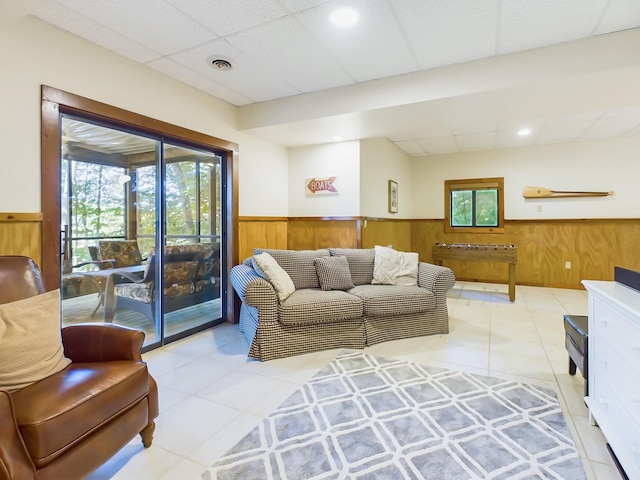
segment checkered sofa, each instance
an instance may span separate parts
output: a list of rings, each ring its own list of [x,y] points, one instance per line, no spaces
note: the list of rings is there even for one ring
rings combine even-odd
[[[331,348],[360,348],[389,340],[426,335],[449,333],[448,314],[446,299],[447,292],[455,283],[454,273],[448,268],[420,262],[418,270],[418,286],[372,285],[374,264],[374,249],[352,249],[330,248],[314,250],[255,250],[256,254],[267,251],[291,277],[296,290],[281,304],[271,283],[255,271],[251,256],[231,269],[230,276],[231,284],[241,300],[239,327],[249,343],[249,356],[263,361]],[[326,256],[346,256],[354,287],[348,290],[321,290],[313,259]]]

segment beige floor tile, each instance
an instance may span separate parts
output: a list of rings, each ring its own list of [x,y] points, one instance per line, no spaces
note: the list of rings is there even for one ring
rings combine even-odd
[[[118,480],[155,480],[159,478],[182,461],[183,457],[173,452],[168,451],[158,446],[154,445],[147,449],[143,447],[137,438],[120,451],[107,463],[87,477],[86,480],[105,480],[109,479]]]
[[[145,451],[138,437],[91,476],[90,480],[115,479],[199,479],[202,472],[255,426],[264,417],[343,349],[335,349],[266,362],[258,362],[247,358],[248,344],[236,325],[224,324],[144,355],[159,385],[161,410],[153,446]],[[586,291],[517,286],[515,302],[509,302],[507,284],[458,282],[448,294],[451,333],[382,343],[364,349],[371,355],[408,360],[413,362],[538,385],[555,390],[590,480],[618,480],[619,476],[606,449],[604,437],[598,428],[589,425],[588,412],[583,400],[583,380],[580,375],[568,376],[568,358],[564,345],[563,313],[585,314],[587,309]]]
[[[446,346],[433,351],[429,364],[448,364],[458,366],[464,366],[482,369],[488,368],[489,364],[489,351],[487,347],[479,348],[462,345],[458,346]]]
[[[595,474],[594,480],[621,480],[621,476],[615,466],[611,464],[604,464],[599,462],[591,462],[591,465]]]
[[[159,386],[163,386],[170,387],[175,390],[189,394],[193,394],[205,388],[212,383],[217,381],[227,373],[225,369],[214,367],[208,363],[203,362],[196,358],[183,365],[170,371],[154,376]]]
[[[189,396],[181,403],[162,412],[156,421],[157,428],[154,437],[154,444],[172,452],[185,456],[189,455],[193,451],[216,432],[231,422],[242,412],[223,404],[219,404],[194,396]]]
[[[189,455],[191,459],[197,462],[206,464],[208,467],[214,461],[225,453],[256,426],[260,423],[262,416],[242,412],[230,423],[225,426],[204,442]]]

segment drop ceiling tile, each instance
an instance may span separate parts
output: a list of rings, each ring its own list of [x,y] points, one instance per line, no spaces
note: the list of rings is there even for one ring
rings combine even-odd
[[[409,155],[423,155],[426,153],[422,148],[418,142],[414,140],[409,140],[407,141],[394,142],[395,145]]]
[[[460,135],[483,133],[492,133],[496,131],[495,123],[487,120],[483,117],[476,114],[471,116],[474,112],[470,111],[470,114],[467,118],[458,120],[458,123],[451,125],[451,131],[455,136]]]
[[[167,58],[162,58],[148,63],[149,67],[203,91],[237,106],[246,105],[254,102],[240,93],[232,89],[222,85]]]
[[[604,118],[621,117],[632,117],[640,119],[640,106],[629,106],[627,107],[612,109],[605,111],[601,118],[606,119]]]
[[[256,26],[284,16],[288,13],[277,0],[217,0],[213,2],[209,0],[166,0],[176,8],[188,15],[194,20],[205,26],[206,28],[220,36],[224,36]]]
[[[366,2],[353,2],[357,5],[364,5],[359,10],[359,19],[355,26],[348,28],[338,27],[332,24],[329,17],[334,8],[338,4],[334,2],[306,10],[296,15],[302,23],[356,81],[360,82],[392,76],[419,70],[418,64],[407,46],[407,42],[386,0],[370,0]]]
[[[146,47],[167,55],[213,39],[217,36],[198,23],[163,1],[153,0],[96,0],[89,2],[85,0],[58,0],[58,2],[101,25],[119,33],[129,39],[134,40]],[[88,32],[80,34],[84,37]]]
[[[461,151],[452,135],[447,135],[449,136],[434,137],[419,139],[418,141],[424,151],[430,154],[438,154],[458,152]]]
[[[482,133],[459,135],[455,136],[455,140],[461,151],[490,149],[495,147],[495,139],[496,137],[495,132],[486,132]]]
[[[537,144],[550,144],[549,143],[574,141],[588,128],[593,124],[593,121],[565,122],[555,121],[557,122],[548,122],[543,128],[536,138],[534,143]]]
[[[624,137],[633,137],[640,136],[640,123],[638,126],[629,131],[622,136]]]
[[[408,39],[410,46],[416,57],[421,69],[427,69],[445,65],[469,61],[484,57],[496,55],[498,0],[478,1],[472,0],[448,2],[429,0],[390,0]]]
[[[602,34],[637,27],[640,23],[640,3],[636,0],[611,0],[594,34]]]
[[[400,133],[395,133],[386,137],[389,141],[393,143],[405,141],[415,140],[412,135],[404,132]]]
[[[286,17],[228,37],[227,41],[236,48],[264,66],[264,68],[275,72],[300,91],[307,92],[322,90],[354,83],[353,79],[333,60],[327,52],[294,17]]]
[[[326,3],[333,0],[279,0],[289,11],[293,12],[297,12]]]
[[[45,6],[33,14],[40,19],[57,26],[89,41],[102,46],[135,61],[143,63],[162,56],[159,52],[144,46],[119,34],[115,31],[105,27],[63,6],[53,2],[48,2]]]
[[[501,2],[500,23],[499,54],[507,53],[552,45],[592,35],[604,11],[608,0],[566,0],[562,1],[552,0],[510,0]]]
[[[498,121],[496,125],[496,129],[498,133],[505,132],[510,132],[516,134],[519,130],[523,128],[527,128],[531,129],[533,133],[541,129],[545,125],[545,120],[540,118],[536,118],[534,119],[526,119],[514,121]]]
[[[258,102],[300,94],[301,92],[287,83],[281,78],[269,71],[264,69],[261,64],[248,57],[223,39],[219,39],[170,56],[172,60],[221,85],[240,93],[244,96]],[[215,57],[230,61],[234,67],[228,71],[219,71],[212,68],[208,60]]]
[[[580,140],[591,140],[609,138],[613,138],[621,136],[632,130],[640,124],[640,120],[638,117],[626,116],[615,117],[603,118],[595,122],[580,135]]]
[[[506,148],[527,146],[533,144],[535,139],[537,136],[539,129],[532,128],[531,134],[527,136],[519,136],[517,133],[517,129],[512,129],[496,132],[495,143],[496,148]]]

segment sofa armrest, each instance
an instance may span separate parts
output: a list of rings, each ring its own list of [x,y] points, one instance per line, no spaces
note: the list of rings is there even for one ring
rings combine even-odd
[[[62,329],[62,338],[65,356],[77,363],[127,360],[134,361],[142,361],[141,354],[141,349],[145,336],[144,332],[119,325],[109,324],[81,324],[68,326]]]
[[[419,262],[418,279],[418,285],[431,291],[435,295],[436,305],[446,304],[447,291],[455,285],[455,276],[453,272],[450,268],[436,265],[424,262]]]
[[[7,391],[0,390],[0,480],[24,480],[36,478],[35,468],[26,449],[16,422],[11,396]]]
[[[270,283],[262,277],[254,270],[252,266],[244,263],[232,267],[230,274],[230,281],[234,289],[243,303],[246,303],[246,297],[249,286],[257,282],[258,284],[263,283],[267,285],[273,289]]]

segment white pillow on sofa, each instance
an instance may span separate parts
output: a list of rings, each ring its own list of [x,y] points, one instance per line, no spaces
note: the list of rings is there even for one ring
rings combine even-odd
[[[281,304],[283,302],[295,291],[295,287],[290,277],[287,273],[276,261],[270,254],[264,252],[253,256],[253,260],[259,268],[255,269],[258,274],[266,278],[273,286]]]
[[[55,290],[50,292],[9,303],[0,305],[0,388],[11,391],[19,389],[52,375],[64,369],[71,361],[65,357],[61,337],[60,306],[60,290]]]
[[[400,252],[388,247],[378,246],[374,246],[374,267],[372,284],[412,286],[417,286],[417,282],[419,258],[418,253],[412,252]]]

